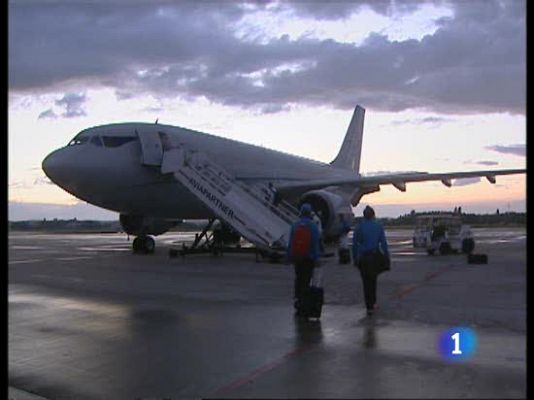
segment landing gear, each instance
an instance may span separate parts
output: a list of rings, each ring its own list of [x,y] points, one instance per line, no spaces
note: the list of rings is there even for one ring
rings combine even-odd
[[[184,244],[182,244],[182,250],[172,249],[172,247],[169,251],[169,257],[175,257],[179,255],[183,257],[188,253],[211,252],[212,254],[217,255],[217,251],[214,247],[214,242],[213,233],[210,235],[208,232],[214,224],[215,220],[214,218],[208,220],[208,224],[204,228],[200,234],[195,234],[195,238],[194,242],[191,246],[187,246]],[[204,243],[201,243],[202,239],[204,239]]]
[[[155,249],[155,240],[150,236],[141,235],[135,238],[132,245],[133,251],[136,254],[150,254],[154,253]]]
[[[224,225],[215,226],[211,234],[209,232],[216,220],[211,218],[200,234],[196,234],[193,245],[187,246],[183,242],[180,248],[169,248],[169,258],[180,256],[184,259],[187,254],[211,254],[214,256],[221,256],[226,253],[251,253],[255,254],[257,263],[260,258],[268,258],[271,263],[280,262],[285,257],[285,248],[281,249],[262,250],[252,246],[241,246],[239,242],[240,235]]]
[[[473,252],[475,245],[474,240],[471,238],[467,238],[462,241],[462,252],[466,254],[470,254]]]
[[[442,242],[440,245],[439,250],[440,254],[443,255],[451,254],[452,253],[452,249],[450,243],[446,242]]]

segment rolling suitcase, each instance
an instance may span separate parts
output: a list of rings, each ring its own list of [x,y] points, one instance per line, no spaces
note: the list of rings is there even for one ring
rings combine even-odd
[[[348,248],[341,248],[338,250],[339,262],[341,264],[347,264],[351,262],[351,258],[350,251]]]
[[[488,258],[486,254],[468,254],[467,259],[469,260],[467,260],[469,264],[487,264],[488,262]]]
[[[321,315],[324,298],[324,290],[322,286],[322,267],[315,267],[310,287],[303,293],[302,299],[297,305],[298,315],[303,317],[310,318],[319,319]]]
[[[299,315],[304,317],[309,318],[319,319],[321,315],[324,298],[324,289],[318,287],[312,286],[305,291],[303,296],[302,303],[299,310]]]

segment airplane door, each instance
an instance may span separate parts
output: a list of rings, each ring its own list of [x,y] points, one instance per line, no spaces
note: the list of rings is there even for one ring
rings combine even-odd
[[[150,131],[144,132],[140,135],[136,130],[136,133],[139,138],[141,144],[142,152],[142,164],[145,165],[157,166],[161,165],[163,154],[163,150],[161,141],[158,133],[154,131]]]

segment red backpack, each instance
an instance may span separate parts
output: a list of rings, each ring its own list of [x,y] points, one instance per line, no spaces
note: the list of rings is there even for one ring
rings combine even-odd
[[[294,259],[301,259],[308,258],[311,249],[312,239],[312,234],[311,229],[309,225],[305,223],[298,223],[295,228],[291,244],[291,254]]]

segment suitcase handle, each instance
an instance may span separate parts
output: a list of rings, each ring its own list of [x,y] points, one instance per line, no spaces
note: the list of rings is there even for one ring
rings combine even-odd
[[[318,287],[322,287],[323,275],[323,267],[319,266],[316,266],[313,271],[313,273],[311,281],[311,286]]]

